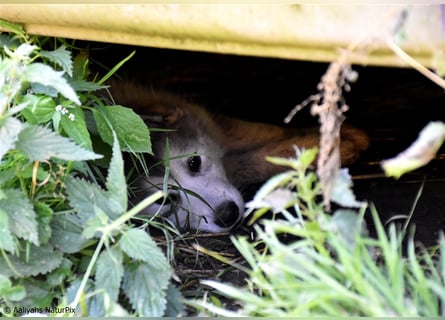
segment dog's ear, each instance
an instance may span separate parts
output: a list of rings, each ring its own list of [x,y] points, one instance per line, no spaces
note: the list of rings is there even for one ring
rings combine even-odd
[[[179,122],[179,120],[184,116],[183,110],[177,107],[171,106],[167,104],[159,103],[154,104],[148,101],[142,108],[138,108],[137,112],[140,113],[142,118],[146,123],[159,125],[172,126]]]
[[[179,106],[183,105],[177,98],[166,94],[159,93],[130,81],[119,80],[111,80],[106,83],[109,87],[109,91],[115,103],[127,107],[134,109],[136,113],[140,114],[146,123],[157,126],[161,125],[167,127],[173,126],[184,116],[184,112]]]

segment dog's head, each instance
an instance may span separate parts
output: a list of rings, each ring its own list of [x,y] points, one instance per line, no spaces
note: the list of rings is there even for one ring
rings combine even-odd
[[[119,91],[125,89],[124,94],[113,95],[117,102],[137,109],[151,129],[151,138],[154,157],[149,157],[151,167],[148,171],[148,175],[138,177],[137,185],[139,190],[137,197],[140,199],[162,188],[167,181],[168,193],[162,202],[153,204],[146,208],[142,213],[153,214],[157,213],[164,215],[181,229],[191,229],[210,232],[223,232],[234,228],[241,222],[244,204],[241,194],[228,180],[223,166],[222,159],[224,152],[219,142],[219,129],[206,111],[199,107],[185,102],[175,97],[164,94],[157,94],[132,87],[123,88],[119,85]]]

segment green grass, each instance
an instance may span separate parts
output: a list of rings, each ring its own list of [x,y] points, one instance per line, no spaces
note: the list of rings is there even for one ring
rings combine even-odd
[[[374,207],[369,206],[376,233],[375,238],[368,235],[364,218],[367,204],[356,210],[340,209],[332,214],[325,213],[322,206],[317,201],[317,183],[308,167],[313,158],[313,149],[302,153],[299,158],[292,160],[277,159],[278,162],[290,162],[293,169],[274,178],[260,190],[251,204],[253,217],[260,218],[265,211],[264,205],[276,212],[275,218],[261,220],[255,227],[258,241],[252,242],[240,236],[232,240],[247,264],[237,266],[247,274],[247,283],[243,288],[215,281],[202,281],[203,285],[213,289],[207,299],[189,301],[189,304],[210,315],[270,317],[287,316],[332,316],[336,317],[353,316],[427,316],[432,317],[445,315],[441,307],[445,302],[445,250],[445,244],[443,236],[434,254],[421,247],[416,247],[411,234],[405,244],[403,240],[405,233],[397,229],[394,223],[384,227]],[[237,311],[228,311],[221,302],[220,296],[236,300],[241,306]],[[280,199],[280,203],[287,205],[279,207],[270,199]],[[298,214],[291,214],[290,209]]]

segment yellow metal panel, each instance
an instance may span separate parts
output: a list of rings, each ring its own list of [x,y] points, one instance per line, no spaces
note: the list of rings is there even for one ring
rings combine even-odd
[[[365,64],[401,66],[402,62],[380,41],[391,33],[398,20],[398,15],[390,12],[399,12],[402,7],[394,5],[338,5],[244,4],[86,4],[0,4],[0,19],[21,23],[27,32],[34,34],[146,46],[270,57],[275,57],[316,61],[332,61],[338,57],[338,50],[365,36],[369,39],[374,39],[372,43],[373,51],[369,54],[361,53],[352,57],[353,62]],[[401,43],[402,48],[424,65],[430,66],[433,53],[440,49],[445,50],[445,40],[440,5],[419,5],[407,7],[408,15],[403,29],[405,37]]]

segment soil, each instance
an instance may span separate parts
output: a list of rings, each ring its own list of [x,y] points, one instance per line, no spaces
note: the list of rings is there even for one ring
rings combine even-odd
[[[392,218],[403,224],[412,210],[410,225],[415,226],[416,240],[427,246],[436,244],[438,235],[445,227],[445,146],[441,148],[436,158],[428,165],[397,180],[384,177],[379,162],[396,155],[410,145],[416,138],[420,130],[429,122],[435,120],[445,120],[445,95],[443,90],[412,69],[363,66],[351,66],[359,75],[356,83],[351,84],[351,91],[344,94],[350,109],[346,114],[347,122],[367,131],[371,140],[370,146],[357,163],[349,168],[354,180],[354,190],[358,198],[373,203],[384,221],[388,221]],[[226,55],[113,45],[94,43],[89,47],[105,49],[91,51],[92,62],[97,61],[111,68],[135,49],[136,56],[127,63],[121,73],[148,84],[153,88],[171,92],[203,105],[216,112],[220,112],[243,119],[284,125],[283,120],[292,108],[317,91],[317,85],[321,77],[327,71],[328,64],[299,61]],[[242,284],[245,278],[238,270],[197,251],[193,244],[199,244],[232,260],[242,262],[239,254],[227,235],[182,236],[175,241],[176,251],[174,263],[182,292],[186,298],[202,294],[203,288],[199,284],[200,279],[215,279]],[[318,125],[317,119],[310,115],[308,107],[298,113],[289,126],[303,127]],[[250,229],[240,229],[238,233],[250,236]]]

